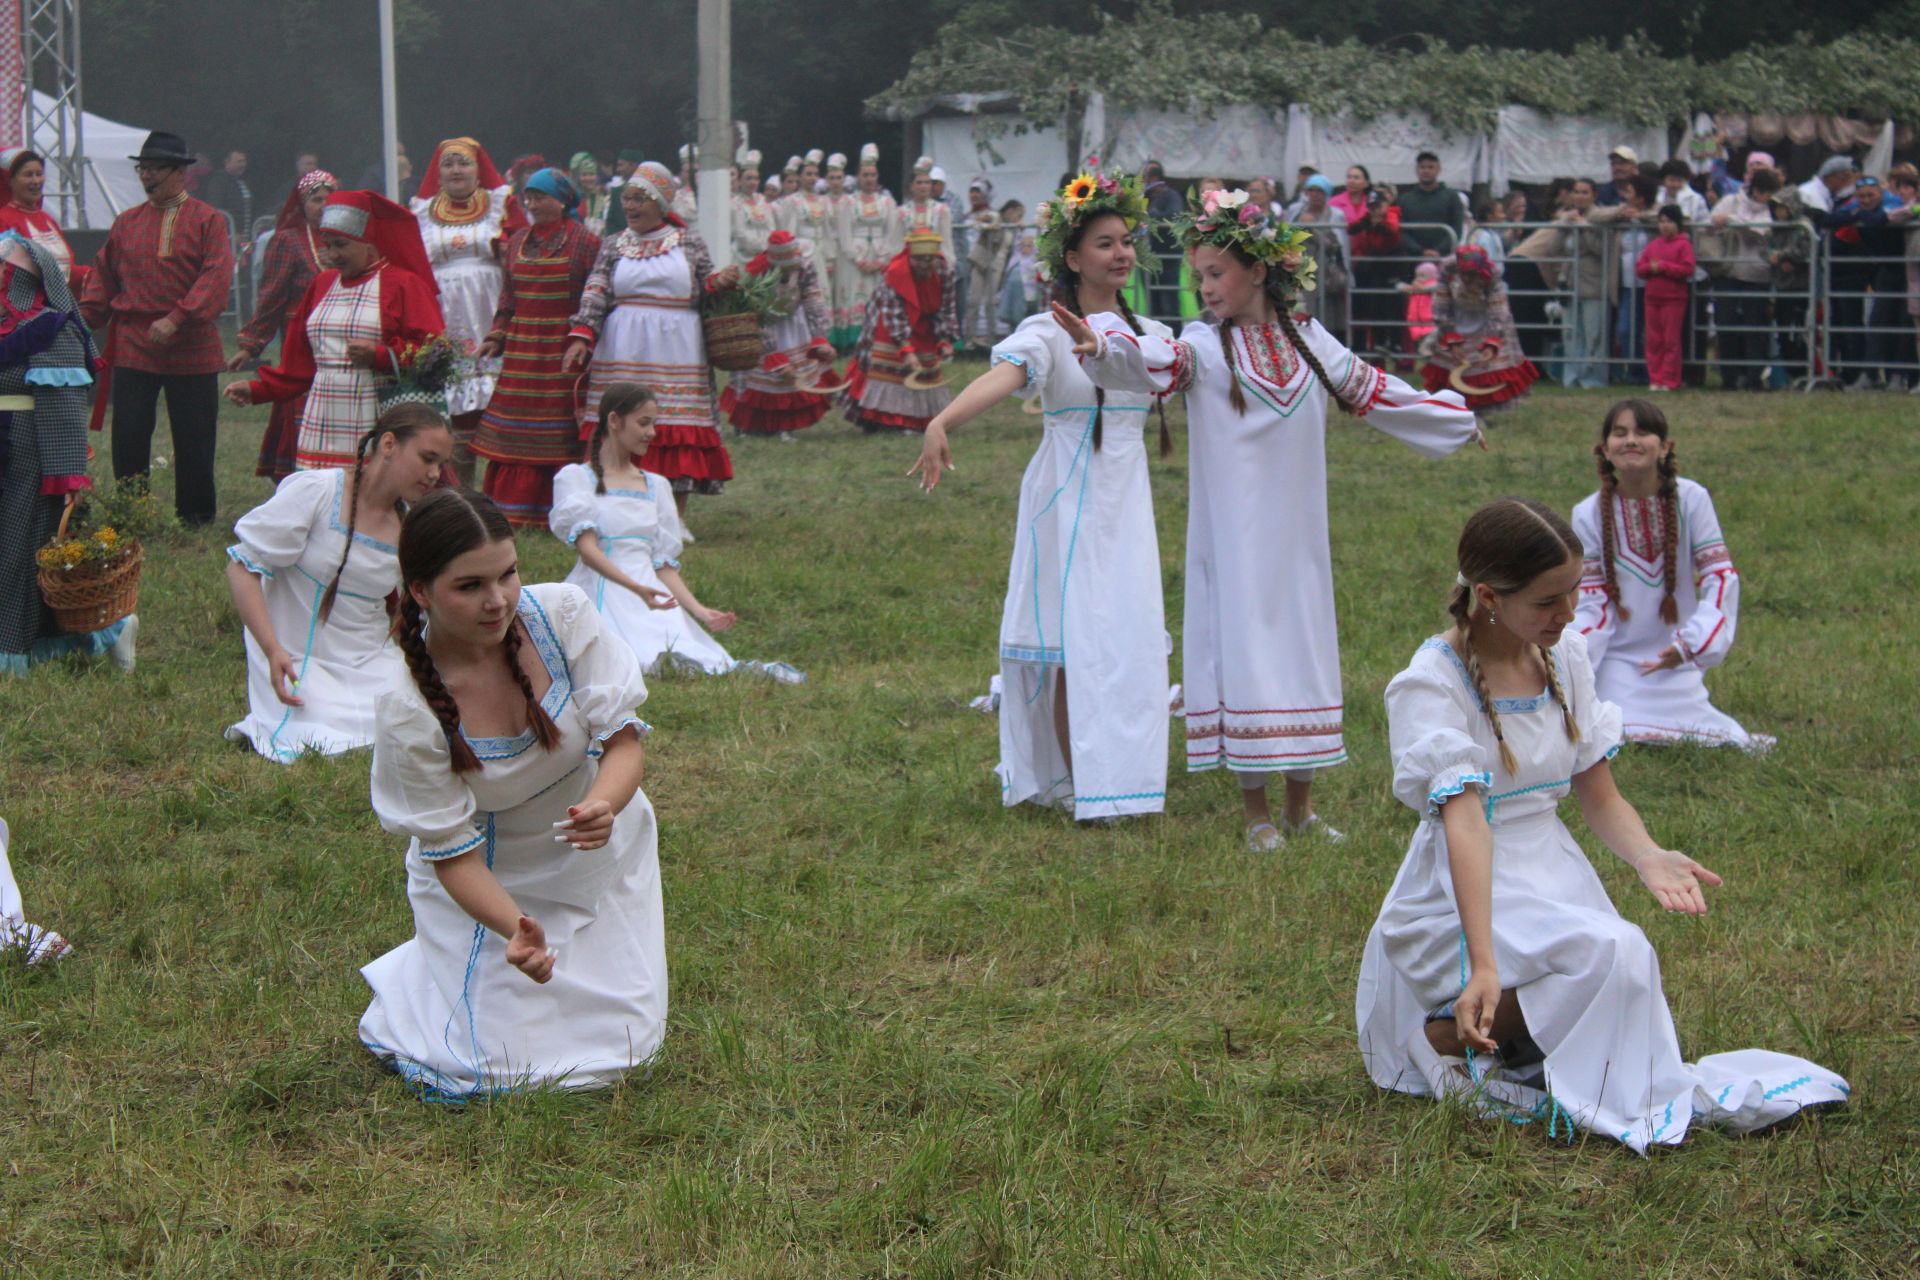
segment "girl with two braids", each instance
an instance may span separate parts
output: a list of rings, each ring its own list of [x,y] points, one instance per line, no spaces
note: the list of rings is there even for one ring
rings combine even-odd
[[[1312,285],[1313,265],[1304,252],[1309,233],[1274,223],[1240,191],[1206,193],[1178,229],[1208,314],[1176,339],[1138,333],[1123,315],[1110,312],[1082,318],[1056,303],[1053,312],[1092,381],[1110,394],[1185,395],[1190,429],[1190,477],[1183,662],[1187,769],[1194,772],[1225,766],[1239,777],[1248,846],[1271,851],[1283,842],[1265,794],[1269,777],[1280,772],[1287,780],[1283,825],[1288,833],[1340,838],[1314,811],[1311,788],[1315,772],[1346,760],[1326,491],[1325,435],[1331,406],[1401,439],[1427,457],[1443,457],[1480,434],[1460,394],[1421,392],[1358,359],[1317,321],[1294,317],[1294,298]]]
[[[688,540],[668,480],[637,465],[655,437],[660,408],[653,390],[633,382],[613,382],[601,393],[586,462],[566,466],[556,476],[549,526],[554,535],[574,550],[579,558],[565,581],[584,591],[609,628],[630,646],[644,671],[653,674],[670,665],[684,671],[716,675],[749,670],[794,683],[805,678],[787,664],[738,662],[708,633],[729,631],[738,619],[734,613],[707,606],[695,596],[682,575],[680,558]]]
[[[1570,792],[1589,831],[1633,869],[1666,911],[1703,916],[1706,890],[1722,880],[1688,856],[1657,844],[1615,784],[1609,761],[1623,741],[1621,711],[1598,693],[1586,639],[1573,624],[1583,571],[1583,543],[1557,514],[1539,502],[1504,497],[1475,512],[1459,539],[1447,631],[1424,642],[1385,692],[1396,796],[1421,816],[1418,828],[1367,941],[1356,999],[1357,1034],[1367,1071],[1377,1085],[1416,1096],[1458,1097],[1483,1113],[1519,1123],[1543,1122],[1553,1138],[1588,1131],[1644,1154],[1650,1146],[1678,1144],[1696,1120],[1743,1134],[1778,1123],[1804,1107],[1842,1102],[1849,1088],[1842,1077],[1800,1057],[1747,1049],[1683,1062],[1653,946],[1642,929],[1622,918],[1557,809]]]
[[[1059,806],[1083,820],[1162,812],[1166,787],[1168,671],[1159,556],[1148,476],[1145,431],[1156,396],[1095,388],[1073,357],[1069,338],[1049,317],[1033,315],[993,349],[991,367],[929,423],[914,474],[929,492],[953,466],[947,433],[1013,395],[1039,407],[1044,430],[1021,484],[1016,534],[1000,630],[999,775],[1004,803]],[[1137,179],[1112,180],[1083,175],[1036,212],[1042,228],[1040,251],[1051,275],[1055,300],[1076,314],[1118,313],[1132,332],[1168,338],[1166,326],[1133,317],[1121,295],[1137,262],[1134,235],[1147,214]],[[1162,456],[1171,448],[1162,414],[1159,429]]]
[[[641,785],[645,726],[634,712],[648,692],[631,649],[607,629],[583,592],[566,584],[521,587],[512,527],[495,504],[470,490],[444,489],[412,508],[400,532],[399,565],[404,593],[395,630],[408,672],[379,696],[371,800],[382,827],[409,840],[405,858],[416,936],[361,970],[374,995],[358,1027],[363,1044],[431,1101],[460,1101],[525,1087],[585,1088],[608,1085],[656,1052],[666,1026],[667,982],[655,816]]]
[[[1581,587],[1578,625],[1587,638],[1602,696],[1622,707],[1627,739],[1648,744],[1732,745],[1757,754],[1772,749],[1775,738],[1751,732],[1711,703],[1703,673],[1725,661],[1735,639],[1741,586],[1707,489],[1680,476],[1665,414],[1645,399],[1627,399],[1608,409],[1594,450],[1602,487],[1575,506],[1571,522],[1589,552]]]
[[[435,488],[455,445],[446,419],[424,404],[391,407],[359,440],[348,469],[296,471],[281,481],[271,499],[237,521],[227,569],[228,588],[245,629],[249,707],[246,718],[226,730],[228,740],[248,743],[266,759],[289,764],[308,752],[331,755],[366,747],[373,742],[375,695],[400,672],[400,654],[389,641],[388,599],[400,586],[396,544],[405,511]]]

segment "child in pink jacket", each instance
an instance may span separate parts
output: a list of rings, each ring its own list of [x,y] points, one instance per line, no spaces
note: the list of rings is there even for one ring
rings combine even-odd
[[[1636,276],[1647,282],[1644,292],[1646,360],[1651,391],[1675,390],[1681,385],[1683,356],[1682,345],[1683,328],[1697,262],[1686,228],[1685,216],[1676,204],[1663,206],[1658,213],[1658,235],[1648,243],[1636,262]]]

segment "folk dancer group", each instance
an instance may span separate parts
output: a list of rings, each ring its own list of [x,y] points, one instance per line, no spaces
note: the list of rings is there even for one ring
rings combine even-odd
[[[288,322],[281,366],[236,389],[235,399],[306,397],[291,476],[237,527],[228,578],[248,637],[250,716],[228,732],[273,761],[373,745],[373,805],[384,827],[405,837],[415,938],[370,964],[362,1042],[430,1098],[452,1101],[531,1085],[600,1086],[650,1058],[665,1032],[666,978],[655,818],[640,785],[644,672],[670,657],[713,672],[739,667],[712,638],[736,619],[695,597],[681,572],[686,491],[725,478],[689,322],[699,293],[733,284],[675,212],[675,176],[643,163],[620,192],[627,226],[592,252],[568,225],[579,189],[551,170],[529,198],[536,216],[508,237],[513,292],[491,297],[483,338],[507,378],[518,340],[550,359],[559,322],[566,368],[587,363],[596,406],[589,454],[552,477],[550,526],[580,557],[566,584],[522,588],[508,513],[489,496],[440,485],[463,440],[452,420],[417,402],[380,410],[366,373],[441,320],[434,295],[447,295],[413,215],[365,192],[296,191],[282,222],[326,258]],[[1313,807],[1314,775],[1347,760],[1329,541],[1324,435],[1334,406],[1437,459],[1483,437],[1460,391],[1416,389],[1362,362],[1295,305],[1313,277],[1305,237],[1230,192],[1213,192],[1175,227],[1208,314],[1180,335],[1131,313],[1123,296],[1147,206],[1138,181],[1081,175],[1038,213],[1053,305],[995,347],[991,369],[951,401],[921,376],[952,339],[952,266],[936,215],[906,226],[865,314],[848,411],[863,424],[925,431],[914,473],[930,491],[953,464],[948,433],[1011,395],[1038,402],[1044,430],[1023,482],[1000,639],[1002,801],[1059,806],[1080,821],[1113,822],[1165,808],[1168,668],[1145,431],[1164,397],[1184,395],[1191,426],[1183,713],[1188,770],[1235,773],[1251,849],[1344,838]],[[1706,489],[1679,477],[1671,431],[1656,406],[1632,399],[1609,410],[1594,449],[1602,485],[1568,520],[1529,499],[1499,499],[1473,513],[1458,541],[1447,630],[1422,642],[1386,692],[1395,791],[1420,821],[1366,946],[1355,1011],[1366,1069],[1381,1086],[1614,1139],[1636,1151],[1677,1143],[1696,1121],[1746,1133],[1847,1096],[1847,1082],[1813,1062],[1755,1049],[1682,1061],[1651,942],[1618,914],[1556,808],[1572,792],[1588,825],[1669,911],[1699,914],[1717,875],[1653,840],[1608,765],[1625,740],[1771,746],[1711,705],[1700,673],[1728,656],[1740,585]],[[39,327],[6,353],[22,387],[75,383],[35,372],[90,361],[59,260],[16,234],[6,248],[10,302]],[[810,360],[832,339],[815,250],[779,226],[760,250],[808,313],[779,353]],[[441,216],[470,217],[489,168],[480,152]],[[71,416],[14,413],[34,438],[70,451]],[[530,381],[528,417],[503,422],[571,424],[552,395]],[[1287,785],[1277,822],[1265,790],[1276,772]],[[388,596],[401,600],[396,644],[385,621]],[[33,476],[73,472],[58,451]]]

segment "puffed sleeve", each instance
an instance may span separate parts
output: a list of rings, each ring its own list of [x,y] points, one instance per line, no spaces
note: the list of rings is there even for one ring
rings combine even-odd
[[[1303,320],[1298,326],[1303,340],[1309,346],[1343,399],[1359,409],[1361,417],[1370,425],[1402,441],[1427,458],[1445,457],[1473,439],[1478,425],[1461,392],[1449,390],[1430,392],[1417,388],[1359,358],[1316,320]]]
[[[235,525],[236,543],[228,549],[228,558],[263,578],[271,578],[275,571],[295,565],[306,549],[312,529],[326,519],[341,475],[333,470],[296,471],[280,482],[271,498],[242,517]]]
[[[1025,382],[1016,395],[1023,399],[1029,399],[1038,394],[1050,375],[1053,364],[1053,335],[1061,332],[1050,314],[1039,314],[1023,319],[1016,329],[992,348],[990,365],[1011,364],[1020,367],[1025,375]]]
[[[658,514],[658,524],[653,552],[654,568],[679,568],[688,534],[673,498],[670,483],[660,476],[647,472],[649,499],[655,503]]]
[[[1174,339],[1153,334],[1136,335],[1123,317],[1115,313],[1105,312],[1086,317],[1098,343],[1095,354],[1079,357],[1081,366],[1095,384],[1105,390],[1160,395],[1183,392],[1192,387],[1196,365],[1195,345],[1186,338]]]
[[[1580,736],[1575,748],[1575,759],[1572,772],[1577,776],[1602,761],[1609,760],[1620,751],[1624,738],[1622,713],[1618,705],[1598,698],[1586,637],[1569,631],[1555,648],[1556,658],[1564,664],[1560,673],[1569,691]]]
[[[371,773],[372,806],[383,829],[418,842],[420,856],[429,861],[454,857],[480,847],[486,839],[477,819],[477,805],[469,787],[452,769],[447,739],[437,719],[412,688],[398,687],[381,692],[376,701],[376,724]]]
[[[583,591],[569,584],[552,584],[528,588],[552,621],[564,654],[574,697],[592,741],[588,755],[599,756],[602,743],[629,726],[644,734],[650,729],[635,711],[647,699],[647,690],[638,660],[627,643],[608,627]]]
[[[1389,720],[1390,750],[1394,768],[1393,790],[1396,797],[1423,816],[1437,817],[1446,801],[1475,786],[1485,795],[1492,787],[1490,755],[1474,738],[1470,727],[1481,714],[1457,671],[1442,656],[1424,647],[1410,665],[1391,681],[1384,696]]]
[[[1571,524],[1584,549],[1582,574],[1578,590],[1574,626],[1586,638],[1590,661],[1597,663],[1603,659],[1617,621],[1617,614],[1606,592],[1604,550],[1598,514],[1601,495],[1595,494],[1583,500],[1573,510]]]
[[[561,468],[555,475],[553,483],[553,504],[550,510],[549,525],[553,534],[571,548],[582,534],[596,528],[597,504],[596,479],[591,468],[585,464],[575,463]]]
[[[1681,653],[1698,668],[1706,669],[1720,665],[1729,654],[1737,628],[1740,580],[1729,553],[1708,490],[1694,483],[1685,481],[1681,492],[1682,528],[1689,545],[1697,599],[1694,611],[1674,634]]]

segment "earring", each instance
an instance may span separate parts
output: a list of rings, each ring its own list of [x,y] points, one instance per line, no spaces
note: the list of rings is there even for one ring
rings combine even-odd
[[[1493,625],[1497,624],[1497,613],[1491,610],[1490,609],[1488,619],[1489,625]]]

